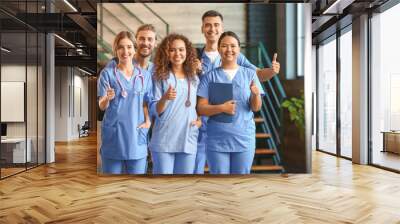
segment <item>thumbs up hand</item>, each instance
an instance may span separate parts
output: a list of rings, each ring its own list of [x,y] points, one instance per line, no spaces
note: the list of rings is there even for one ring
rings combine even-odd
[[[277,53],[274,53],[272,63],[272,69],[275,74],[278,74],[280,70],[280,64],[281,63],[277,62]]]
[[[196,69],[198,72],[202,72],[202,61],[203,60],[195,59],[195,61],[194,61],[196,65]]]
[[[169,88],[168,89],[163,96],[164,99],[167,100],[172,100],[176,98],[176,94],[177,94],[175,89],[173,88],[171,84],[169,84]]]
[[[253,79],[250,86],[251,93],[254,95],[260,95],[260,91],[256,84],[255,83]]]
[[[109,83],[107,83],[106,92],[106,96],[108,101],[109,101],[113,100],[115,96],[115,92],[113,88],[111,88]]]

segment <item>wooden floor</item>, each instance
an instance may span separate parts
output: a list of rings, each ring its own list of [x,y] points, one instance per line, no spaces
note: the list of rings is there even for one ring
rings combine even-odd
[[[287,177],[276,175],[254,175],[237,177],[168,177],[98,176],[96,172],[96,137],[91,137],[67,144],[57,144],[56,163],[40,167],[0,181],[0,223],[172,223],[322,223],[400,223],[400,175],[368,166],[352,165],[350,161],[336,158],[319,152],[313,153],[313,174],[292,174]]]
[[[24,168],[0,168],[1,170],[1,176],[2,178],[5,177],[21,172],[26,170],[25,166]]]
[[[378,150],[376,150],[375,152],[374,150],[372,161],[373,159],[373,163],[378,165],[386,167],[397,170],[400,170],[400,154],[398,154],[390,152],[382,152]]]

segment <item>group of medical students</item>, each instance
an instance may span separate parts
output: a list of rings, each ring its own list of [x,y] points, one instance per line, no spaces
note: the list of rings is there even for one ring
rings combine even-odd
[[[114,57],[101,72],[98,82],[98,90],[99,108],[104,111],[101,136],[102,142],[100,150],[102,165],[102,173],[107,174],[145,174],[147,169],[147,157],[150,150],[154,174],[203,174],[206,163],[211,174],[249,174],[255,153],[255,124],[253,120],[253,112],[260,110],[264,93],[259,80],[266,81],[279,72],[280,66],[275,54],[271,68],[259,69],[250,63],[240,52],[240,41],[237,35],[231,31],[223,32],[223,16],[217,11],[211,10],[203,13],[201,30],[206,40],[205,48],[196,50],[184,35],[170,34],[163,39],[157,49],[153,62],[149,61],[156,44],[156,32],[154,26],[146,24],[139,27],[135,36],[126,31],[120,32],[115,38],[113,46]],[[233,99],[218,105],[209,104],[209,86],[213,83],[228,83],[232,85]],[[232,115],[232,122],[226,123],[207,118],[222,113]],[[149,139],[150,125],[152,131]]]

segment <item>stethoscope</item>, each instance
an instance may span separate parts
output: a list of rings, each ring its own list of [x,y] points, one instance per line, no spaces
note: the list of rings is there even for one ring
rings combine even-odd
[[[186,78],[188,86],[188,93],[187,98],[185,102],[185,106],[188,107],[192,106],[191,105],[190,96],[191,87],[190,89],[190,80],[187,78]],[[175,75],[175,74],[172,73],[174,78],[175,84],[175,88],[174,86],[175,90],[177,86],[177,79]],[[164,89],[165,89],[164,86],[164,82],[162,82],[163,88]]]
[[[141,90],[137,93],[143,93],[144,87],[144,77],[141,72],[141,69],[139,68],[137,68],[139,72],[140,73],[135,76],[134,75],[134,71],[136,67],[134,64],[132,74],[134,76],[133,79],[133,88],[135,91],[135,87],[136,79],[139,78],[141,79],[141,85],[142,83]],[[117,66],[115,66],[114,69],[114,73],[116,77],[118,83],[122,91],[121,90],[121,94],[125,99],[128,95],[128,93],[123,86],[120,80],[118,75],[117,74]]]

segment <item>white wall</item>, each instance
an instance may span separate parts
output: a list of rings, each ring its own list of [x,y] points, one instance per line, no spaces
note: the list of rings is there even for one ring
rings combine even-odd
[[[76,71],[75,69],[74,82],[74,93],[74,110],[72,122],[72,127],[71,134],[74,138],[78,137],[79,133],[77,128],[78,124],[83,125],[85,121],[88,121],[88,78],[86,77],[81,76],[81,73],[76,74],[77,69]],[[80,93],[77,92],[80,91]]]
[[[67,141],[79,138],[78,128],[78,124],[83,125],[88,119],[88,78],[83,76],[83,73],[76,69],[71,67],[56,67],[55,72],[56,85],[55,98],[55,141]],[[81,106],[81,114],[79,106]]]
[[[68,141],[68,125],[67,123],[69,115],[68,108],[69,93],[68,89],[69,83],[69,78],[68,74],[69,69],[66,67],[56,67],[55,70],[55,141]]]

